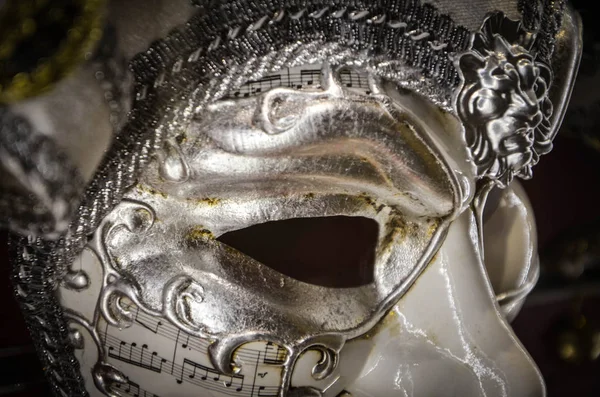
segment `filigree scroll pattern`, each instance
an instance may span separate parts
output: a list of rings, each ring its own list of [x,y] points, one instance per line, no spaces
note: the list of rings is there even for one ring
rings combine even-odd
[[[162,287],[162,301],[159,309],[144,300],[140,287],[133,278],[128,275],[119,262],[110,252],[111,240],[124,238],[123,233],[128,234],[127,238],[149,231],[157,218],[151,207],[143,203],[125,199],[116,210],[118,216],[105,219],[99,228],[89,246],[101,262],[103,270],[102,290],[91,322],[80,314],[72,311],[65,313],[70,323],[79,325],[89,333],[98,350],[98,361],[91,371],[95,386],[103,393],[109,396],[118,396],[118,388],[129,381],[126,375],[106,361],[107,353],[101,338],[99,328],[102,318],[111,325],[120,328],[132,327],[137,309],[152,317],[166,319],[183,331],[191,335],[210,339],[214,341],[208,350],[216,369],[225,373],[238,373],[241,369],[233,358],[236,351],[244,344],[253,341],[240,339],[235,339],[226,341],[217,339],[191,316],[192,306],[203,302],[205,290],[198,282],[187,276],[174,277]],[[311,387],[290,388],[291,376],[296,362],[303,353],[309,350],[317,350],[322,358],[312,369],[312,377],[318,381],[329,377],[337,366],[343,342],[326,336],[318,340],[308,341],[301,346],[284,346],[287,353],[284,365],[280,395],[321,396],[321,392]],[[80,332],[73,327],[72,332],[74,338]]]

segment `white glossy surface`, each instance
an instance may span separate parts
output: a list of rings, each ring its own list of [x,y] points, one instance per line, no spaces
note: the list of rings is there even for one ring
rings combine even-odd
[[[516,317],[526,297],[537,281],[539,273],[539,264],[537,248],[537,234],[534,215],[531,206],[524,190],[518,182],[513,182],[509,189],[501,190],[494,209],[484,216],[485,220],[483,229],[485,266],[499,303],[505,316],[511,321]]]
[[[348,342],[342,351],[340,364],[332,377],[322,381],[313,380],[309,372],[320,357],[318,352],[308,352],[300,359],[293,376],[292,385],[311,385],[324,391],[324,397],[334,397],[344,390],[351,392],[353,397],[407,396],[412,397],[447,396],[526,396],[539,397],[545,395],[544,384],[536,367],[515,336],[496,302],[496,297],[478,248],[478,233],[471,211],[466,211],[451,227],[448,237],[435,258],[383,322],[365,336]],[[165,321],[141,315],[131,328],[121,330],[107,326],[99,331],[110,334],[107,347],[113,346],[108,361],[130,378],[132,385],[121,388],[120,395],[161,396],[248,396],[271,395],[277,390],[281,369],[274,346],[256,343],[243,349],[238,356],[242,378],[233,379],[210,372],[203,378],[200,369],[193,374],[193,368],[183,360],[191,360],[207,368],[211,366],[206,350],[210,341],[186,337]],[[503,249],[509,255],[496,255],[491,271],[495,275],[505,275],[495,280],[496,285],[519,289],[535,265],[535,231],[530,207],[520,186],[512,186],[504,192],[486,230],[487,256],[499,250],[489,247],[492,241],[504,242]],[[62,290],[62,302],[91,318],[99,290],[97,283],[100,266],[92,252],[87,249],[77,262],[93,278],[90,288],[81,292]],[[82,329],[86,348],[77,352],[92,396],[102,395],[94,388],[90,373],[97,358],[94,343]],[[165,359],[159,372],[114,357],[119,354],[155,367]],[[147,346],[145,356],[140,346]]]
[[[358,380],[346,388],[355,397],[390,396],[394,395],[415,397],[440,396],[544,396],[545,392],[543,381],[534,363],[522,347],[496,305],[493,291],[477,249],[477,232],[473,215],[467,212],[454,223],[446,240],[436,259],[424,272],[415,284],[388,316],[381,327],[369,341],[358,341],[353,343],[371,343],[375,346]]]

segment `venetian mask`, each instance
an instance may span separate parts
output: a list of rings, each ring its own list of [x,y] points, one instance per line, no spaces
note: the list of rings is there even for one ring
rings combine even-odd
[[[560,2],[479,2],[476,10],[459,1],[303,2],[202,1],[190,4],[185,1],[111,4],[96,55],[44,92],[34,94],[35,73],[30,74],[30,90],[5,89],[3,165],[6,171],[4,204],[14,213],[7,225],[27,237],[13,237],[14,285],[57,395],[162,396],[442,396],[545,396],[543,379],[507,323],[515,317],[538,276],[535,227],[530,205],[515,177],[529,178],[540,156],[549,152],[567,102],[579,56],[578,17]],[[33,202],[33,213],[13,198],[27,195]],[[65,104],[81,106],[71,116]],[[22,144],[26,137],[43,143]]]

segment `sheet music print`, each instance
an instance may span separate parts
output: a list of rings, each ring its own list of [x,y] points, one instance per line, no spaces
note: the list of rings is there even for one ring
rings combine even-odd
[[[106,348],[109,363],[121,370],[130,380],[128,384],[119,386],[118,392],[125,396],[146,397],[195,395],[202,397],[238,396],[259,397],[277,396],[280,388],[282,366],[286,358],[286,350],[271,343],[254,342],[239,349],[234,358],[235,362],[241,366],[242,370],[233,376],[220,373],[211,366],[207,353],[209,341],[189,335],[180,330],[166,320],[155,318],[131,306],[135,313],[133,326],[120,330],[102,321],[100,333]]]
[[[139,384],[129,380],[126,385],[121,385],[117,384],[115,387],[119,393],[126,396],[137,397],[160,397],[157,395],[140,388]]]
[[[277,87],[285,87],[298,89],[321,88],[320,80],[321,70],[320,65],[307,65],[307,66],[284,69],[276,73],[267,76],[259,80],[249,82],[245,84],[238,90],[229,95],[230,98],[251,97],[262,93]],[[368,81],[366,75],[349,70],[342,70],[340,74],[340,78],[343,85],[348,88],[359,92],[368,94],[369,90]]]

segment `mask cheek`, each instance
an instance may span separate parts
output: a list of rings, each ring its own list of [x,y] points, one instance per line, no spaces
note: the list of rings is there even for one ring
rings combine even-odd
[[[354,397],[362,396],[407,395],[413,397],[441,395],[496,396],[519,395],[544,396],[544,384],[537,368],[521,345],[496,304],[496,298],[480,255],[477,228],[473,214],[468,210],[452,224],[445,242],[433,261],[424,271],[387,317],[373,331],[370,338],[373,348],[358,380],[346,388]]]

